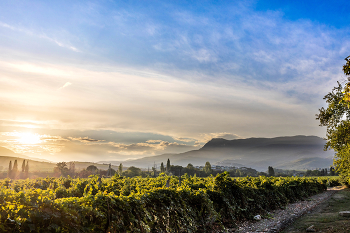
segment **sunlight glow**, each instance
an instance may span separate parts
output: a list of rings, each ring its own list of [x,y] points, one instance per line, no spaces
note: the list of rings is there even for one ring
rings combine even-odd
[[[36,144],[41,143],[40,135],[31,133],[18,133],[18,137],[17,141],[22,144]]]

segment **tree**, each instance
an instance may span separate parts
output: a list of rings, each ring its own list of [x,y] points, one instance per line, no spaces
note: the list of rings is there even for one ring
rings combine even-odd
[[[23,160],[22,165],[22,173],[26,172],[25,171],[25,160]]]
[[[121,175],[122,175],[123,171],[123,166],[121,162],[118,168],[118,174]]]
[[[85,169],[88,171],[93,172],[91,173],[96,173],[98,169],[95,165],[90,165]]]
[[[185,167],[184,168],[184,173],[187,173],[188,175],[192,175],[196,174],[196,170],[194,166],[190,163]]]
[[[70,170],[68,170],[66,162],[60,162],[56,164],[55,171],[56,171],[60,172],[62,176],[65,176],[68,172]]]
[[[17,160],[15,160],[13,166],[11,173],[13,179],[16,179],[18,171],[18,167]]]
[[[328,175],[332,176],[335,176],[336,175],[333,167],[331,165],[330,170],[330,174]]]
[[[181,165],[171,165],[170,172],[172,172],[173,175],[177,175],[181,176],[182,173],[181,172],[183,168]]]
[[[27,163],[25,167],[25,178],[28,178],[29,176],[29,166],[28,161],[27,159]]]
[[[204,169],[203,167],[204,172],[208,174],[212,173],[212,170],[210,162],[207,161],[205,164]]]
[[[153,177],[156,177],[157,175],[156,167],[152,167],[152,171]]]
[[[10,161],[9,164],[8,174],[8,178],[12,178],[12,161]]]
[[[269,166],[268,169],[268,176],[275,176],[275,174],[274,170],[272,166]]]
[[[141,174],[141,170],[142,169],[132,166],[130,167],[124,172],[125,176],[129,177],[140,176]]]
[[[171,167],[169,158],[168,158],[166,166],[166,171],[169,172],[170,172]]]
[[[165,168],[163,163],[162,161],[160,168],[161,173],[165,172]]]
[[[337,87],[334,87],[332,91],[325,95],[323,99],[326,100],[327,108],[323,108],[319,109],[319,114],[316,114],[316,119],[320,121],[320,126],[324,126],[327,127],[325,150],[332,148],[335,152],[335,155],[333,163],[335,167],[336,171],[340,173],[341,176],[348,177],[350,176],[350,110],[350,57],[349,55],[346,59],[345,57],[346,63],[343,67],[343,71],[346,76],[348,76],[348,79],[344,86],[339,82]]]

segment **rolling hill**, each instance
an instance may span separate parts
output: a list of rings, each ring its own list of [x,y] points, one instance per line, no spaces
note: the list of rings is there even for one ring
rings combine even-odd
[[[3,172],[8,171],[9,162],[12,161],[12,166],[15,160],[17,160],[17,161],[19,169],[22,165],[23,160],[29,161],[30,172],[36,171],[45,172],[53,172],[55,165],[56,167],[56,163],[46,160],[34,158],[16,153],[6,148],[2,147],[0,147],[0,172]],[[76,171],[78,171],[86,168],[91,165],[95,165],[98,169],[105,170],[109,169],[108,168],[108,164],[102,164],[90,162],[75,162],[75,167]],[[119,168],[116,166],[112,166],[113,169],[117,170]]]
[[[124,166],[135,166],[145,168],[152,167],[155,162],[159,166],[162,161],[164,165],[169,157],[171,164],[186,166],[189,162],[195,165],[204,165],[207,160],[212,164],[240,166],[250,167],[262,171],[266,171],[268,166],[272,166],[276,168],[302,170],[328,167],[332,164],[334,151],[324,151],[323,149],[325,142],[322,138],[315,136],[300,136],[268,138],[255,138],[228,140],[220,138],[215,138],[209,141],[200,149],[177,154],[165,154],[124,161],[105,161],[105,163],[111,163],[116,165],[122,162]]]

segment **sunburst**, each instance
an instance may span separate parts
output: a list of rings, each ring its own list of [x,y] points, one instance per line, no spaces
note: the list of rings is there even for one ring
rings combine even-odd
[[[37,144],[41,143],[41,139],[39,134],[30,133],[26,133],[22,132],[24,133],[18,133],[18,137],[17,142],[21,144]]]

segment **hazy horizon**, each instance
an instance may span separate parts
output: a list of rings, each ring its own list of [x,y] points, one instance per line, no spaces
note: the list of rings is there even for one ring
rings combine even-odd
[[[346,1],[329,2],[263,1],[175,1],[131,1],[127,2],[107,1],[4,1],[0,3],[0,83],[1,87],[0,146],[27,156],[55,161],[91,161],[132,159],[167,153],[178,153],[198,149],[212,138],[219,137],[227,139],[305,135],[325,136],[325,131],[315,119],[318,109],[325,105],[323,98],[340,81],[346,80],[341,69],[345,58],[350,55],[349,22],[350,17],[346,10],[350,4]]]

